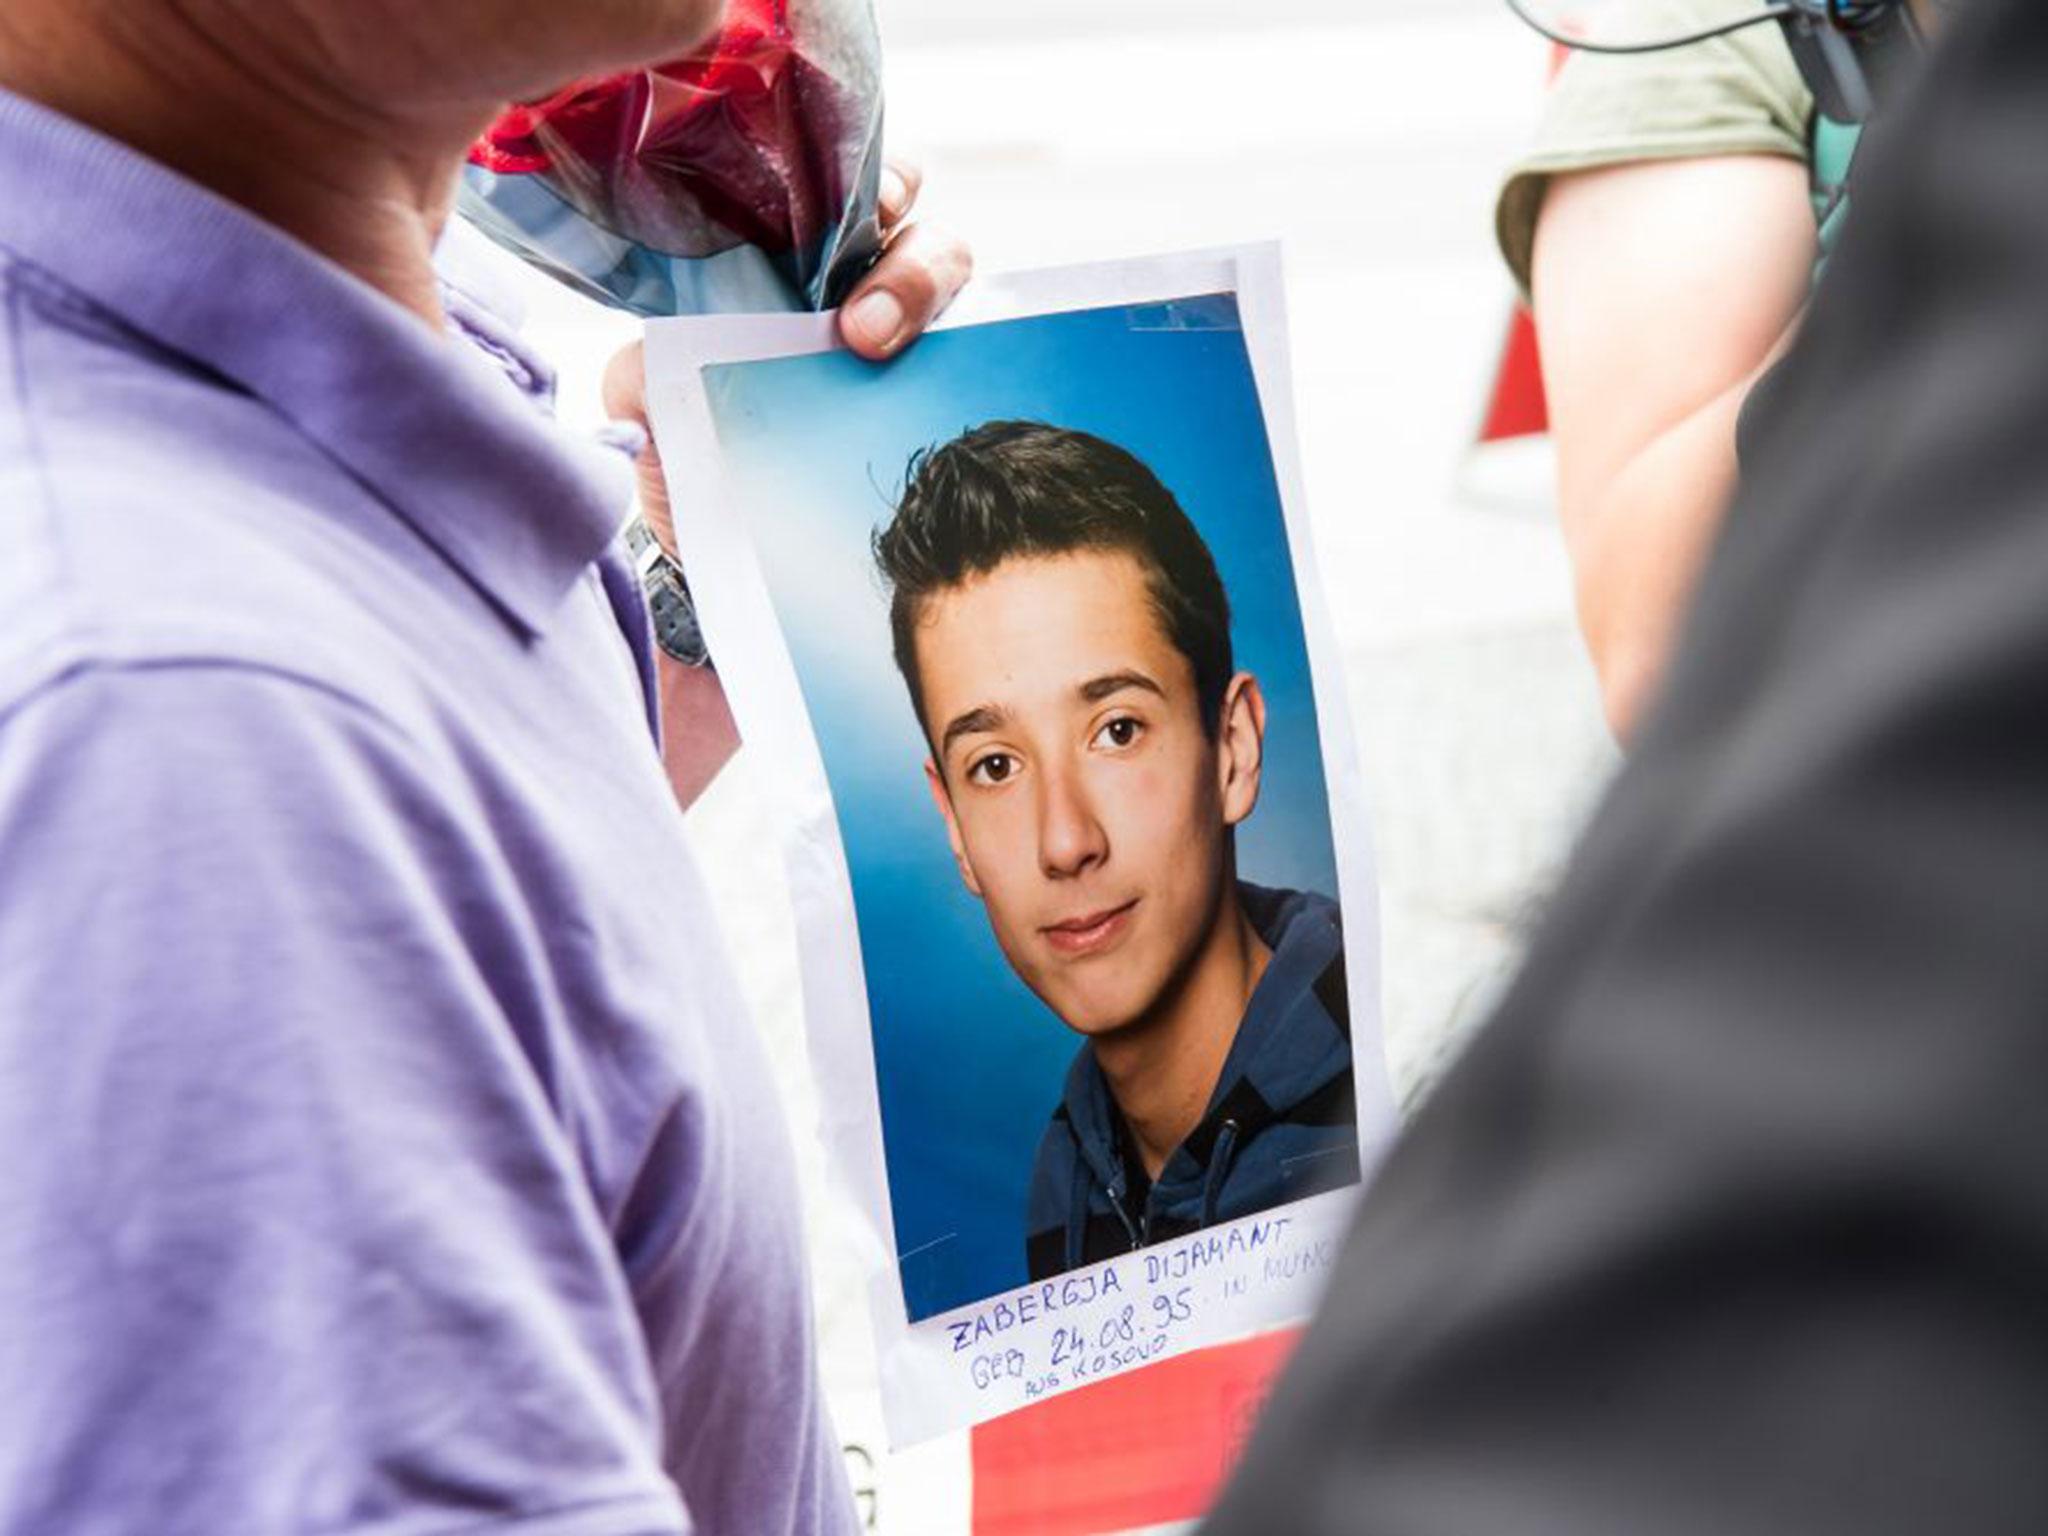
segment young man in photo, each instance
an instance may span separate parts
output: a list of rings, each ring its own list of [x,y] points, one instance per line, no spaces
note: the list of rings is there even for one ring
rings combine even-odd
[[[1088,434],[1035,423],[996,422],[916,456],[894,519],[875,539],[877,565],[890,587],[895,655],[931,751],[926,772],[965,885],[984,903],[995,938],[1018,976],[1083,1042],[1039,1149],[1029,1204],[1027,1255],[1034,1280],[1356,1181],[1359,1171],[1339,908],[1323,894],[1261,888],[1238,879],[1234,831],[1257,807],[1267,714],[1257,679],[1233,666],[1228,600],[1210,552],[1172,494],[1129,452]]]

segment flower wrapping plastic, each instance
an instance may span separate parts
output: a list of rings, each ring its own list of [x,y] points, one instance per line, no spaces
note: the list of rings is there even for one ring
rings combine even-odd
[[[882,121],[879,42],[870,0],[729,0],[722,30],[695,52],[657,67],[573,83],[547,98],[508,109],[471,148],[460,210],[486,234],[577,290],[645,316],[834,306],[876,255]]]

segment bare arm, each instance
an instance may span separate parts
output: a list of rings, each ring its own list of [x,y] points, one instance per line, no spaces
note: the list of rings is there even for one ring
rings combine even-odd
[[[1805,165],[1779,156],[1739,156],[1642,163],[1561,177],[1549,191],[1537,232],[1532,283],[1559,460],[1560,510],[1576,583],[1580,623],[1595,665],[1610,726],[1625,742],[1659,683],[1698,572],[1736,485],[1735,425],[1748,390],[1791,333],[1808,291],[1816,241]]]

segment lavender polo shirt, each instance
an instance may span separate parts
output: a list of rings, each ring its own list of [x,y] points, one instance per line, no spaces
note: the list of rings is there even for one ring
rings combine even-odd
[[[630,492],[625,462],[554,428],[506,375],[544,382],[506,336],[451,341],[282,235],[127,150],[18,100],[0,97],[0,1243],[0,1530],[53,1536],[519,1532],[532,1536],[844,1532],[855,1524],[838,1448],[817,1393],[798,1208],[779,1103],[731,980],[651,741],[643,614],[610,549]]]

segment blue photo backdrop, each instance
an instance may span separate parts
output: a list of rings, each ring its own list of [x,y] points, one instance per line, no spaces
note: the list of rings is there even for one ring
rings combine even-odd
[[[1256,882],[1337,893],[1319,738],[1300,612],[1264,420],[1234,298],[1222,295],[1158,305],[1095,310],[942,331],[881,369],[841,353],[723,366],[706,374],[719,440],[739,475],[763,567],[817,733],[851,872],[872,1022],[896,1248],[909,1313],[914,1322],[1026,1283],[1025,1208],[1033,1157],[1079,1040],[1018,981],[995,944],[979,902],[963,887],[921,772],[927,749],[891,657],[885,593],[870,564],[869,537],[889,516],[911,454],[992,419],[1032,419],[1096,434],[1135,452],[1173,492],[1212,548],[1233,605],[1237,665],[1258,675],[1270,708],[1262,801],[1238,838],[1241,875]]]

